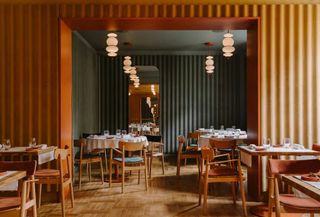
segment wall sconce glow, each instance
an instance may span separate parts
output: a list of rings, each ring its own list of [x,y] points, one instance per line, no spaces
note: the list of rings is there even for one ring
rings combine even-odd
[[[118,44],[117,34],[114,33],[110,33],[107,35],[108,37],[106,41],[107,46],[106,49],[107,53],[108,51],[108,56],[113,57],[117,56],[117,54],[118,50],[119,50],[117,46]]]

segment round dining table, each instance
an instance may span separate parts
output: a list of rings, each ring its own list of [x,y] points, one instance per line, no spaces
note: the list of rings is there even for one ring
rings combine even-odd
[[[143,136],[133,136],[129,134],[125,135],[120,135],[122,136],[114,135],[92,135],[86,138],[86,152],[90,152],[95,149],[97,149],[118,148],[119,147],[119,143],[120,141],[131,142],[145,142],[145,146],[148,146],[148,142],[147,137]]]

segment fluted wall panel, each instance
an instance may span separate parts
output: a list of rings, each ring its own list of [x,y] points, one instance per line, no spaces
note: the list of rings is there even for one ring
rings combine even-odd
[[[202,5],[184,4],[156,4],[152,5],[132,4],[128,0],[128,4],[43,4],[39,5],[33,4],[1,4],[0,9],[0,65],[0,91],[1,103],[0,110],[1,114],[0,137],[4,138],[9,137],[17,144],[22,144],[32,136],[36,136],[44,142],[55,143],[59,137],[58,126],[59,119],[58,110],[59,106],[58,91],[58,17],[93,17],[97,18],[122,17],[242,17],[261,16],[261,135],[271,137],[274,142],[279,143],[283,137],[289,136],[296,142],[302,143],[309,148],[313,142],[320,142],[320,86],[320,8],[319,4],[304,4],[250,5],[246,4],[232,5],[218,5],[206,4]]]
[[[155,66],[159,69],[160,79],[160,131],[164,139],[166,152],[175,152],[177,149],[177,135],[184,135],[201,127],[208,128],[213,125],[216,129],[222,125],[228,127],[235,126],[246,129],[246,62],[245,52],[239,50],[232,58],[227,59],[220,55],[215,56],[215,73],[210,75],[205,72],[205,55],[154,55],[132,56],[132,62],[136,65],[151,65]],[[128,82],[127,75],[123,74],[122,64],[123,56],[119,56],[115,58],[101,56],[102,63],[101,74],[102,98],[102,110],[103,122],[101,125],[113,131],[118,128],[123,129],[127,127],[128,122]]]

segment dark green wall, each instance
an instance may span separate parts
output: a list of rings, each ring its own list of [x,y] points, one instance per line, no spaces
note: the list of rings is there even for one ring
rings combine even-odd
[[[73,138],[76,139],[80,137],[82,133],[91,132],[100,132],[99,126],[100,122],[99,115],[100,106],[99,101],[99,83],[98,56],[95,50],[77,33],[73,33],[72,40],[73,58],[72,62],[73,76],[72,97],[73,123]]]
[[[228,60],[222,56],[215,56],[215,73],[210,75],[205,73],[204,65],[205,63],[205,56],[199,55],[176,55],[172,56],[162,55],[133,56],[132,58],[134,65],[154,65],[158,67],[160,71],[160,128],[166,144],[165,152],[175,152],[177,148],[176,138],[180,134],[186,135],[190,131],[203,127],[208,127],[213,125],[217,128],[222,124],[226,127],[230,127],[234,125],[246,130],[246,56],[244,52],[243,54],[237,54]],[[118,128],[122,129],[127,127],[128,114],[128,80],[122,69],[122,56],[112,58],[99,55],[101,79],[101,108],[102,120],[101,124],[104,129],[114,130]]]

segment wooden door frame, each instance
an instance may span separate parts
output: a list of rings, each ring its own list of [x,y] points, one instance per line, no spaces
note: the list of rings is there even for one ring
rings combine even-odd
[[[62,146],[67,145],[72,149],[72,31],[87,30],[107,30],[111,31],[126,30],[229,30],[247,30],[247,124],[247,128],[248,138],[247,143],[259,144],[261,132],[260,127],[260,63],[261,59],[260,44],[260,17],[231,17],[229,18],[60,18],[59,21],[59,65],[60,90],[59,99],[59,133],[59,141]],[[248,185],[250,194],[256,198],[259,197],[257,189],[261,189],[260,161],[257,161],[255,165],[248,171],[248,175],[253,177]]]

